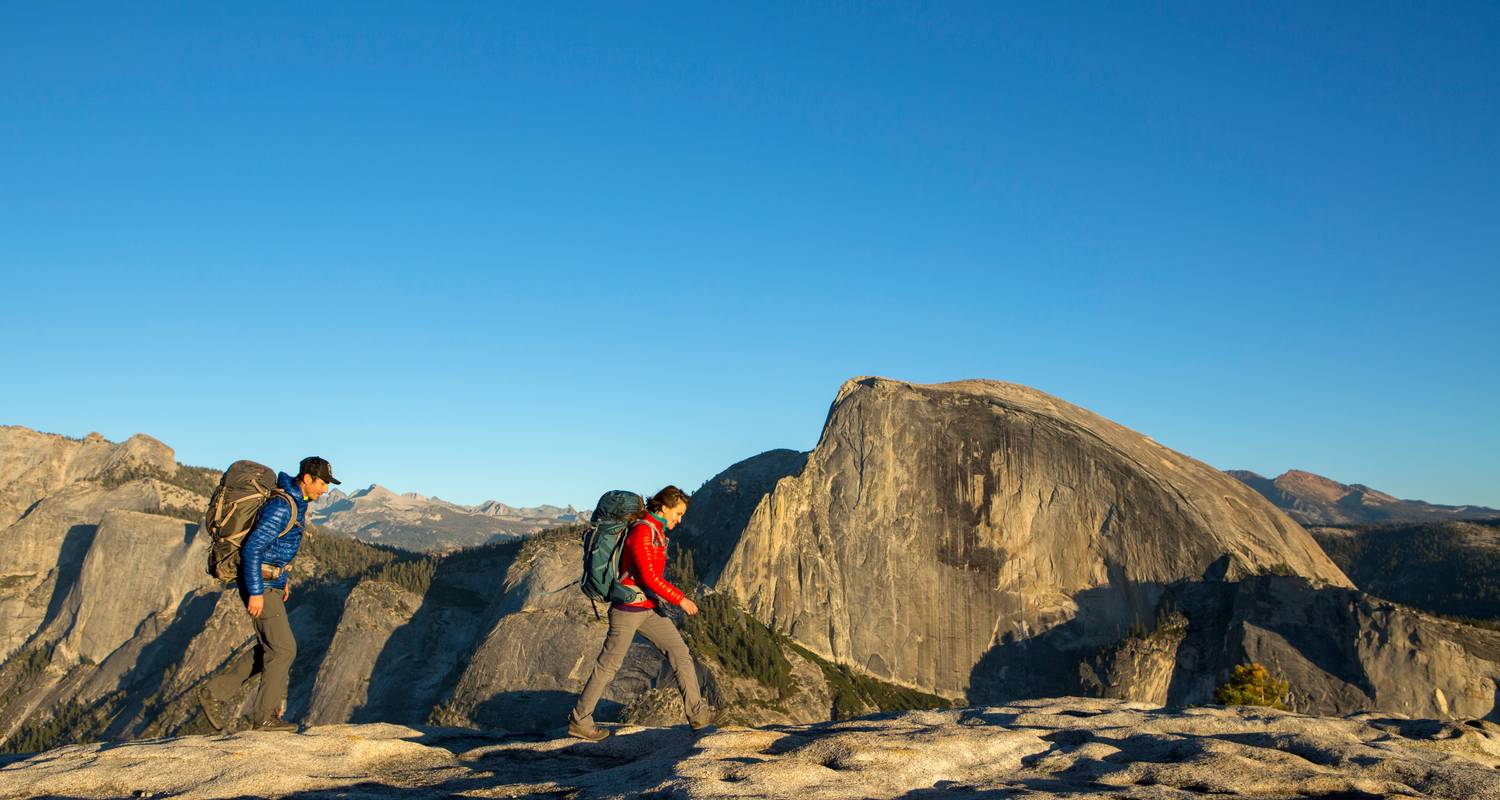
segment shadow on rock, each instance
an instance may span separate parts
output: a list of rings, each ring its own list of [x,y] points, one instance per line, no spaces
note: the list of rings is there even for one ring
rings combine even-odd
[[[103,739],[113,739],[125,736],[139,735],[147,721],[131,725],[143,711],[148,699],[161,700],[160,695],[170,667],[179,662],[193,637],[202,631],[213,614],[219,599],[217,592],[205,591],[190,595],[179,607],[171,623],[145,646],[135,658],[134,665],[120,680],[118,685],[127,691],[131,701],[99,736]]]
[[[425,729],[411,742],[448,749],[470,774],[414,790],[419,796],[438,797],[469,795],[487,796],[485,792],[507,786],[506,797],[535,798],[579,797],[600,795],[641,796],[671,776],[676,763],[693,752],[695,739],[685,725],[674,728],[630,728],[598,743],[559,739],[555,748],[544,750],[509,748],[507,742],[535,741],[535,737],[496,736],[453,729]],[[413,787],[387,783],[368,782],[346,787],[285,795],[299,799],[412,797]]]
[[[565,727],[568,714],[577,700],[577,694],[555,690],[521,690],[498,693],[476,706],[471,715],[474,720],[497,729],[517,733],[538,734],[561,730]],[[602,699],[595,713],[595,719],[604,722],[617,720],[624,708],[620,703]]]
[[[71,526],[65,535],[59,553],[57,564],[57,579],[42,622],[37,630],[45,630],[61,613],[66,599],[80,579],[85,558],[96,536],[98,529],[97,525],[80,524]]]
[[[1016,700],[1086,695],[1080,676],[1080,663],[1130,632],[1153,626],[1159,600],[1167,590],[1166,584],[1151,582],[1132,582],[1118,576],[1111,584],[1078,592],[1072,597],[1078,611],[1073,618],[1033,636],[1023,638],[1009,631],[975,663],[970,672],[969,701],[977,705],[994,705]]]
[[[432,711],[455,686],[471,656],[495,621],[499,593],[489,598],[476,593],[466,579],[474,570],[476,562],[482,562],[490,574],[504,575],[524,543],[517,541],[482,548],[439,561],[429,586],[416,612],[390,635],[376,659],[364,703],[352,713],[350,721],[358,723],[379,721],[419,725],[427,722]]]

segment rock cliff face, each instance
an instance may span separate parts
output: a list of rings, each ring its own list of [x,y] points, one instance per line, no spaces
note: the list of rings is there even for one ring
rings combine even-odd
[[[309,724],[319,725],[352,720],[356,711],[369,706],[371,681],[375,678],[377,662],[396,630],[409,623],[421,605],[420,597],[393,584],[382,581],[363,581],[354,587],[344,605],[339,624],[322,663],[312,693],[306,719]]]
[[[206,536],[199,536],[196,524],[139,512],[113,510],[104,514],[82,563],[78,577],[63,600],[57,620],[58,653],[99,663],[136,634],[139,623],[153,614],[173,615],[180,603],[197,589],[207,589],[211,583],[204,570],[207,554]]]
[[[1001,651],[1067,623],[1075,648],[1111,641],[1129,627],[1151,620],[1165,584],[1184,579],[1233,579],[1273,570],[1289,571],[1330,585],[1347,586],[1349,582],[1303,529],[1238,480],[1096,415],[1027,387],[983,381],[918,386],[874,377],[847,381],[833,403],[821,439],[799,474],[780,480],[754,510],[717,584],[747,601],[750,610],[819,654],[903,684],[955,697],[979,684],[982,698],[1004,698],[1021,688]]]
[[[101,547],[122,555],[151,553],[151,560],[188,558],[187,536],[181,523],[146,530],[151,524],[137,517],[119,517],[107,529],[100,526],[110,511],[153,511],[181,505],[190,492],[166,482],[179,471],[170,448],[147,436],[137,435],[120,444],[111,443],[96,434],[80,440],[5,425],[0,428],[0,660],[13,653],[42,628],[67,623],[83,601],[76,589],[81,577],[98,578],[102,565],[97,558],[85,573],[85,560],[102,534]],[[117,629],[105,635],[108,640],[124,641],[140,618],[129,622],[116,614]],[[156,535],[171,532],[159,550],[153,547]],[[169,583],[174,591],[185,586],[176,572]],[[142,611],[141,603],[127,598],[132,614]],[[68,646],[87,646],[83,639],[73,637]],[[153,576],[156,569],[148,568],[135,576]],[[159,598],[162,592],[148,589],[150,598]],[[95,648],[89,657],[101,655]]]

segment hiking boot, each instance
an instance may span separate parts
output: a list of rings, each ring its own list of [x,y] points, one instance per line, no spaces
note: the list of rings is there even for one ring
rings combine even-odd
[[[205,718],[216,731],[222,734],[225,730],[225,703],[215,698],[206,685],[199,688],[197,695],[197,700]]]
[[[258,731],[281,732],[297,732],[299,728],[298,725],[283,720],[278,717],[273,718],[253,724],[252,729]]]
[[[574,722],[570,721],[567,727],[567,731],[569,736],[591,742],[597,742],[607,738],[610,733],[595,726],[584,726]]]
[[[720,713],[717,709],[710,709],[709,713],[702,719],[695,721],[690,720],[690,726],[694,732],[703,730],[717,723],[719,719]]]

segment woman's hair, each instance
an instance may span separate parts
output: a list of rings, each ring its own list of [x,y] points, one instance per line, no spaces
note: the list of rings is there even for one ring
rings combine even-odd
[[[647,509],[654,513],[681,503],[685,505],[690,501],[690,496],[675,486],[669,485],[661,490],[647,501]]]

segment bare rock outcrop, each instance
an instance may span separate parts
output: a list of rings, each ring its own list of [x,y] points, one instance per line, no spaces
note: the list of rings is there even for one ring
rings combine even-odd
[[[1193,620],[1178,650],[1168,701],[1172,706],[1213,702],[1213,690],[1236,663],[1259,662],[1290,682],[1290,707],[1307,713],[1338,714],[1377,709],[1433,719],[1500,718],[1500,632],[1435,617],[1354,590],[1314,586],[1296,577],[1261,576],[1236,583],[1188,583],[1173,588],[1162,602]]]
[[[62,748],[0,767],[0,797],[59,796],[77,797],[166,796],[189,798],[352,796],[375,798],[421,796],[764,798],[811,800],[1012,796],[1088,798],[1153,798],[1216,795],[1273,798],[1358,798],[1390,796],[1488,800],[1500,797],[1500,726],[1484,722],[1441,723],[1388,714],[1325,718],[1259,709],[1198,708],[1177,712],[1121,700],[1058,699],[770,728],[725,727],[696,738],[683,726],[663,728],[620,727],[604,742],[499,735],[472,730],[375,724],[314,727],[302,734],[244,733]]]
[[[1127,700],[1165,706],[1169,701],[1169,692],[1177,664],[1179,648],[1186,637],[1189,621],[1179,613],[1166,619],[1153,631],[1132,633],[1079,664],[1079,688],[1090,696]]]
[[[732,465],[709,480],[694,493],[687,513],[672,535],[680,550],[689,548],[693,553],[697,575],[703,582],[711,584],[716,582],[753,514],[763,498],[772,491],[781,479],[800,473],[807,463],[808,453],[785,449],[778,449],[765,452]]]
[[[312,692],[306,721],[314,726],[352,720],[355,711],[368,705],[371,680],[375,677],[377,663],[396,630],[409,623],[422,604],[422,598],[389,582],[368,580],[356,585],[345,602],[338,626],[320,667]]]
[[[1235,478],[1087,411],[1024,386],[987,381],[918,385],[876,378],[847,381],[833,404],[819,442],[799,474],[781,479],[755,508],[716,586],[740,596],[755,616],[784,631],[820,655],[859,667],[881,678],[939,694],[998,699],[1024,695],[1008,659],[1014,645],[1067,624],[1073,648],[1092,650],[1150,619],[1166,585],[1182,579],[1232,580],[1266,571],[1289,571],[1332,586],[1350,583],[1303,529]]]
[[[0,426],[0,661],[10,655],[43,627],[56,621],[76,583],[105,513],[116,510],[153,512],[165,507],[184,505],[184,491],[161,480],[178,472],[171,448],[141,433],[117,445],[94,433],[81,440],[15,426]],[[176,539],[182,540],[182,527],[178,526]]]
[[[68,485],[37,502],[23,518],[0,530],[0,661],[11,655],[40,629],[57,619],[81,574],[86,557],[98,533],[100,520],[111,510],[146,510],[154,508],[157,501],[154,489],[148,481],[135,481],[110,489],[86,483]],[[176,538],[181,540],[180,524]]]
[[[0,425],[0,529],[18,520],[40,500],[73,483],[88,480],[107,485],[115,485],[147,474],[169,476],[178,470],[172,449],[150,436],[138,433],[123,443],[113,443],[96,433],[80,439],[45,433],[18,426]]]

